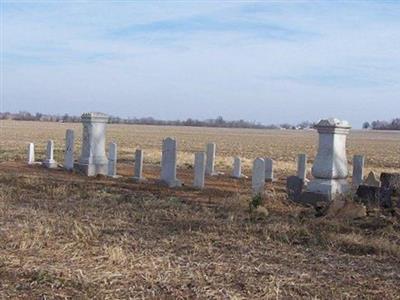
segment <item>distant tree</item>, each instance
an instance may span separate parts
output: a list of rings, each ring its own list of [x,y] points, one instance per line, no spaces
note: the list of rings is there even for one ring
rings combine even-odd
[[[364,122],[362,126],[363,129],[369,129],[371,126],[369,122]]]

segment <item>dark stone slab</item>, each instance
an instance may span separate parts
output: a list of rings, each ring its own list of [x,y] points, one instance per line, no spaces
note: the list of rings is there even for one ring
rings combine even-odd
[[[391,188],[393,192],[394,195],[400,195],[400,173],[390,173],[382,172],[380,178],[381,182],[381,186],[387,188]]]
[[[328,196],[327,195],[311,192],[302,192],[300,196],[298,202],[305,204],[309,204],[315,206],[320,205],[321,202],[329,202],[330,200]]]
[[[304,184],[303,180],[296,176],[290,176],[288,177],[287,178],[286,185],[288,196],[289,199],[293,201],[299,201],[303,188]]]
[[[356,194],[363,204],[370,204],[379,205],[380,199],[380,187],[363,185],[360,185],[357,190]]]
[[[379,202],[381,207],[388,208],[392,208],[393,205],[392,200],[393,189],[389,187],[381,187],[380,189]]]

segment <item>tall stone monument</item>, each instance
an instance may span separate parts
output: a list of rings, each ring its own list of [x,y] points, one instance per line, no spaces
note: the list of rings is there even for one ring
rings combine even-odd
[[[83,171],[88,176],[95,176],[98,174],[107,175],[108,167],[108,162],[105,151],[105,135],[106,125],[109,118],[106,114],[100,113],[84,113],[81,117],[83,128],[82,150],[78,165],[79,169]]]
[[[349,191],[349,185],[347,181],[348,173],[346,151],[346,139],[351,127],[347,121],[341,121],[334,118],[321,120],[315,127],[319,134],[319,146],[317,155],[312,168],[312,174],[314,178],[311,181],[308,186],[307,191],[322,196],[321,198],[327,200],[332,200],[339,195],[344,194]]]

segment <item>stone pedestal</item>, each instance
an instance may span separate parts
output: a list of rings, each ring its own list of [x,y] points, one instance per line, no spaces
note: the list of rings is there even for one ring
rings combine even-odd
[[[83,128],[82,150],[78,165],[79,169],[89,176],[95,176],[98,174],[107,175],[108,167],[108,162],[105,151],[105,129],[109,118],[106,114],[100,113],[84,113],[81,117]]]
[[[316,125],[319,135],[319,146],[317,155],[312,168],[312,174],[314,178],[308,185],[307,191],[313,193],[322,195],[321,199],[333,200],[337,196],[345,194],[349,191],[349,185],[347,181],[348,173],[346,151],[346,138],[351,128],[348,122],[335,119],[326,119],[321,121]]]

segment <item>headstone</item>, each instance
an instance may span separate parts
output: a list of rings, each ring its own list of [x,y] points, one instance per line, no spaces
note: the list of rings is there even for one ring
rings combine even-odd
[[[380,178],[382,187],[387,187],[392,189],[394,194],[396,195],[396,194],[400,195],[400,173],[392,173],[382,172]]]
[[[380,189],[380,199],[379,197],[380,206],[386,208],[392,208],[393,205],[392,200],[393,189],[391,187],[383,186]]]
[[[117,175],[117,144],[113,142],[114,143],[110,143],[109,147],[108,166],[108,173],[107,175],[111,177],[116,177]]]
[[[78,165],[79,169],[83,171],[88,176],[95,176],[98,174],[107,175],[108,171],[108,162],[105,151],[105,136],[106,124],[108,121],[108,116],[101,113],[84,113],[81,117],[83,128],[82,150]]]
[[[177,141],[171,138],[166,138],[163,142],[162,150],[161,169],[161,182],[169,187],[178,187],[182,185],[180,181],[176,177],[177,155]]]
[[[372,170],[368,175],[366,179],[365,179],[363,184],[367,186],[380,187],[381,185],[380,181],[377,179],[375,174]]]
[[[134,175],[133,180],[137,182],[144,181],[145,181],[145,179],[142,174],[143,172],[143,159],[144,155],[143,150],[139,149],[138,148],[135,152],[135,162]]]
[[[194,172],[194,181],[193,186],[200,189],[204,188],[205,180],[205,175],[206,157],[206,153],[204,152],[197,152],[195,153]]]
[[[241,161],[240,157],[235,157],[234,159],[233,166],[233,170],[232,177],[235,178],[240,178],[242,177],[241,170]]]
[[[46,153],[46,158],[43,163],[47,168],[57,168],[58,164],[57,163],[54,159],[54,144],[53,140],[49,140],[47,144]]]
[[[34,143],[29,143],[28,146],[28,164],[30,165],[35,163],[35,156],[34,147]]]
[[[356,188],[361,184],[362,184],[364,176],[363,174],[364,162],[364,156],[362,155],[354,155],[353,160],[353,164],[352,183],[355,188]]]
[[[304,180],[300,178],[297,176],[289,176],[287,179],[287,188],[288,198],[293,201],[299,201],[303,188],[304,184]]]
[[[206,171],[205,171],[207,176],[213,176],[218,174],[215,171],[215,160],[216,148],[216,144],[214,143],[208,143],[206,147]]]
[[[73,170],[74,166],[74,131],[70,129],[67,129],[66,134],[65,152],[64,157],[64,168],[67,170]]]
[[[270,158],[265,158],[265,181],[270,182],[272,182],[274,179],[273,164],[273,160]]]
[[[258,158],[254,160],[252,174],[252,189],[253,195],[262,194],[260,195],[264,194],[265,180],[265,162],[263,158]]]
[[[348,173],[346,151],[346,138],[351,128],[348,122],[332,118],[323,120],[322,120],[315,126],[319,134],[319,146],[317,155],[312,168],[312,174],[314,178],[308,185],[307,190],[308,192],[322,195],[324,199],[331,200],[348,192],[349,190],[349,185],[347,181]]]
[[[368,205],[379,205],[380,195],[380,188],[376,186],[359,185],[357,189],[356,194],[362,203]]]
[[[307,180],[306,179],[307,173],[307,155],[305,154],[300,154],[298,155],[297,164],[297,177],[303,181]]]

